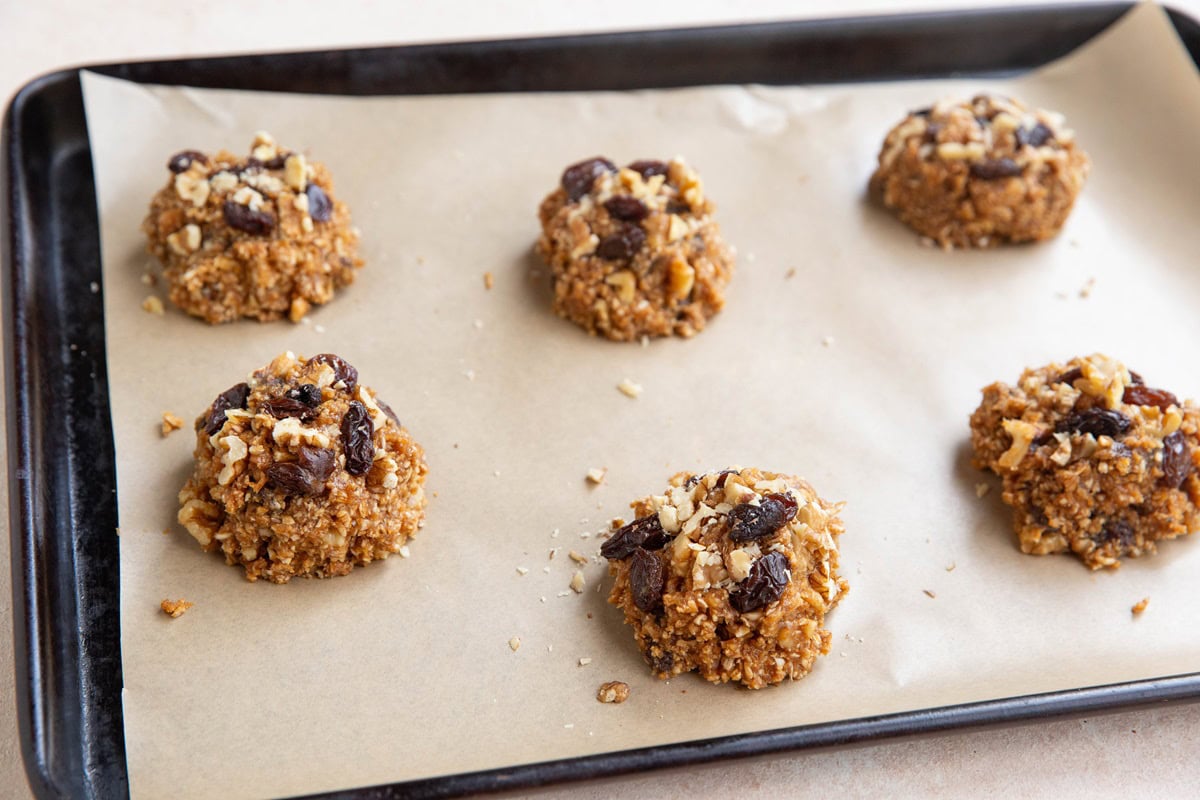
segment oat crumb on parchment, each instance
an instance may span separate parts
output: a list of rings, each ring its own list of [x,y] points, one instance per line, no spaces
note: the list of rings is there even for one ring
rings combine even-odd
[[[982,498],[990,492],[990,485],[984,482],[976,483],[975,490],[977,498]]]
[[[589,657],[580,657],[577,664],[581,667],[589,665],[593,660]]]
[[[617,389],[623,394],[630,398],[635,399],[642,393],[643,389],[641,385],[634,382],[628,378],[624,378],[617,386]]]
[[[174,431],[182,428],[185,422],[176,415],[168,411],[163,411],[161,417],[161,434],[164,438]]]
[[[161,601],[160,607],[163,613],[172,618],[178,618],[194,605],[193,603],[181,598],[176,600],[165,599]]]
[[[569,550],[568,556],[571,560],[579,564],[587,564],[589,560],[587,556],[575,550]]]
[[[144,311],[156,315],[163,315],[165,310],[161,299],[155,295],[150,295],[143,300],[141,306]]]
[[[1132,615],[1137,616],[1142,614],[1147,607],[1150,599],[1149,597],[1144,597],[1133,606],[1132,605],[1131,611]]]
[[[1093,292],[1096,284],[1096,278],[1091,276],[1080,290],[1079,293],[1080,298],[1085,299],[1089,298]]]
[[[494,284],[494,277],[492,272],[488,271],[483,273],[483,281],[485,289],[489,290],[493,288]]]
[[[576,570],[571,580],[569,585],[572,590],[577,593],[582,593],[585,585],[585,580],[582,571]]]
[[[586,476],[589,483],[597,485],[603,482],[608,468],[592,468],[587,470]]]
[[[519,649],[521,645],[521,641],[519,637],[514,636],[508,641],[508,645],[513,652],[515,652]]]
[[[936,599],[936,594],[932,591],[927,589],[922,590],[925,595],[932,599]]]
[[[597,700],[602,703],[611,704],[619,704],[624,702],[628,699],[630,692],[630,687],[626,683],[619,681],[609,681],[602,684],[597,691]]]

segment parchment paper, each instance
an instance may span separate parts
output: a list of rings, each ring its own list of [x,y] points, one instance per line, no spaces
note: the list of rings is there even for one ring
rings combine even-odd
[[[126,745],[133,798],[249,797],[314,792],[788,726],[1199,670],[1200,541],[1177,541],[1114,572],[1091,573],[1071,557],[1027,557],[1018,551],[997,491],[976,497],[981,476],[968,466],[967,418],[987,382],[1016,379],[1022,367],[1100,350],[1121,357],[1154,384],[1199,396],[1196,231],[1200,91],[1194,71],[1161,10],[1147,5],[1066,61],[1016,82],[938,81],[816,88],[715,87],[654,92],[355,99],[146,87],[88,74],[83,77],[102,223],[108,354],[119,476]],[[826,497],[846,500],[843,563],[852,591],[830,618],[835,647],[803,681],[754,693],[685,676],[664,683],[651,678],[607,594],[601,563],[587,565],[585,593],[569,593],[570,548],[593,555],[604,523],[680,469],[720,468],[735,463],[804,474]],[[218,393],[283,350],[341,353],[394,408],[428,452],[432,503],[410,553],[333,580],[251,584],[175,526],[176,493],[191,468],[191,431],[159,438],[161,411],[193,419]],[[171,153],[184,148],[244,150],[258,128],[328,164],[363,233],[364,268],[357,283],[303,325],[242,323],[211,328],[174,310],[159,318],[140,311],[148,262],[138,225]],[[728,240],[741,251],[726,310],[697,338],[626,346],[594,339],[553,316],[535,256],[536,206],[568,163],[600,152],[619,161],[684,154],[703,176]],[[1065,113],[1094,162],[1094,172],[1063,235],[1043,245],[950,254],[919,246],[916,235],[862,197],[882,137],[907,109],[981,90],[1002,91]],[[617,678],[633,687],[624,706],[597,704],[596,686]],[[183,618],[169,621],[157,606],[167,596],[196,603]],[[590,489],[583,477],[589,467],[608,467],[605,485]],[[646,387],[635,401],[614,388],[626,376]],[[1152,601],[1139,619],[1128,609],[1145,595]]]

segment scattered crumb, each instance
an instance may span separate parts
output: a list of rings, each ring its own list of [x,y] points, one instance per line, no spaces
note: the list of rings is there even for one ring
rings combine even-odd
[[[553,560],[558,552],[559,548],[552,548],[549,552],[548,556],[549,560]]]
[[[552,644],[548,644],[547,647],[547,652],[553,652],[553,646]]]
[[[785,274],[785,279],[789,279],[793,278],[796,274],[796,268],[792,267],[787,270]]]
[[[990,485],[985,482],[976,483],[975,492],[977,497],[981,498],[988,494],[990,490]]]
[[[582,657],[578,659],[578,664],[580,667],[589,665],[592,661],[592,659],[588,657]]]
[[[470,381],[474,381],[476,376],[475,370],[469,369],[463,373],[466,378]]]
[[[584,564],[588,563],[588,557],[574,550],[570,550],[568,555],[571,560],[579,564]]]
[[[551,572],[551,568],[549,566],[545,566],[544,568],[543,566],[543,571],[548,574]]]
[[[626,683],[619,681],[609,681],[600,686],[597,693],[597,700],[602,703],[615,704],[619,704],[624,702],[628,699],[630,692],[630,687]]]
[[[745,255],[745,260],[749,263],[753,263],[756,259],[756,254],[752,252],[747,252]]]
[[[170,412],[162,412],[161,434],[164,438],[174,431],[182,428],[184,424],[182,419]]]
[[[406,559],[410,557],[411,551],[407,545],[402,545],[398,551],[398,553],[401,557]]]
[[[560,528],[556,528],[552,531],[551,536],[553,538],[557,538],[560,532]]]
[[[325,326],[318,324],[314,324],[313,327],[314,331],[319,334],[326,332]]]
[[[1096,281],[1095,277],[1091,277],[1079,291],[1079,296],[1084,299],[1086,299],[1090,297],[1095,287]]]
[[[144,311],[156,315],[163,315],[165,310],[161,299],[154,294],[145,298],[142,302],[141,306]]]
[[[557,593],[556,596],[559,597],[566,597],[570,596],[573,592],[566,590]]]
[[[592,468],[587,470],[586,477],[589,482],[593,484],[601,484],[605,477],[607,470],[606,468]]]
[[[574,728],[574,724],[572,723],[567,723],[563,725],[564,729],[572,729]]]
[[[514,636],[508,641],[508,645],[513,652],[516,652],[519,648],[521,644],[519,637]]]
[[[591,611],[586,614],[586,618],[590,620],[591,619],[593,619],[593,615]]]
[[[585,585],[585,579],[582,571],[576,570],[569,584],[572,590],[577,593],[582,593]]]
[[[640,338],[639,343],[640,341],[640,346],[644,348],[648,347],[650,339],[648,335],[643,334]]]
[[[539,598],[541,603],[545,603],[547,602],[547,598],[544,596],[540,596],[540,598]]]
[[[642,393],[643,387],[639,384],[632,382],[629,378],[625,378],[617,385],[617,389],[622,393],[628,397],[635,399]]]
[[[493,471],[493,476],[497,478],[501,477],[501,473],[498,469]]]
[[[821,344],[825,347],[830,347],[834,344],[835,340],[833,336],[829,335],[823,337]]]
[[[1135,617],[1143,613],[1148,605],[1149,601],[1149,597],[1145,597],[1131,607],[1131,612]]]
[[[151,273],[144,273],[141,277],[141,281],[144,285],[152,287],[156,285],[157,279],[155,275]]]
[[[957,567],[955,562],[951,562],[948,566],[945,567],[945,571],[950,572],[955,571],[953,570]]]
[[[483,273],[483,281],[485,289],[489,290],[493,288],[494,284],[494,277],[492,272],[488,271]]]
[[[529,569],[523,566],[519,566],[515,569],[519,575],[525,575],[529,573]]]
[[[936,598],[936,594],[930,590],[926,589],[922,590],[925,595],[932,599]]]
[[[183,599],[176,600],[164,599],[160,605],[161,610],[166,614],[172,618],[178,618],[195,604]]]

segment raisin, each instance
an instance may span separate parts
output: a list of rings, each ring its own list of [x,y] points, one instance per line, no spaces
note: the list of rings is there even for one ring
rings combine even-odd
[[[1127,548],[1133,543],[1136,534],[1130,523],[1119,519],[1112,519],[1105,523],[1100,533],[1102,542],[1116,542],[1122,549]]]
[[[668,652],[664,652],[660,655],[656,656],[646,653],[644,657],[649,665],[655,672],[668,673],[673,669],[674,663],[673,653]]]
[[[267,169],[280,169],[284,168],[286,161],[290,154],[286,152],[281,152],[274,157],[268,160],[261,162],[262,166]]]
[[[285,396],[291,399],[296,400],[310,407],[314,407],[320,404],[322,397],[321,389],[314,384],[309,383],[305,383],[296,388],[287,391]]]
[[[768,553],[753,564],[747,577],[739,586],[738,590],[729,594],[730,605],[741,614],[759,609],[779,599],[790,581],[790,572],[788,559],[782,552],[773,551]]]
[[[289,494],[318,495],[324,490],[324,482],[297,462],[273,463],[266,471],[267,478],[270,483]]]
[[[1133,370],[1129,370],[1130,377],[1133,385],[1144,385],[1144,381],[1141,375]]]
[[[634,161],[627,165],[627,168],[641,174],[645,180],[655,175],[667,175],[669,167],[666,163],[660,160],[643,159]]]
[[[640,200],[634,197],[626,195],[616,195],[605,202],[604,206],[611,216],[622,221],[637,222],[645,218],[649,212],[647,206]]]
[[[596,252],[600,257],[609,260],[623,260],[632,258],[644,245],[646,238],[645,232],[638,226],[626,223],[617,232],[606,237],[599,242]]]
[[[730,474],[740,474],[740,470],[727,469],[719,472],[715,484],[716,488],[723,488]]]
[[[1070,384],[1082,377],[1082,369],[1079,367],[1075,367],[1060,375],[1056,380],[1056,382]]]
[[[188,170],[194,162],[198,162],[202,164],[208,164],[208,159],[204,154],[198,151],[192,150],[186,150],[175,154],[170,159],[168,163],[168,168],[171,172],[176,174],[184,172]]]
[[[315,356],[308,360],[307,365],[318,364],[327,364],[335,373],[334,383],[343,382],[347,391],[353,391],[358,382],[358,374],[355,368],[339,356],[329,353],[323,353]]]
[[[666,212],[669,214],[675,214],[677,215],[690,213],[691,209],[689,204],[687,202],[678,200],[669,200],[666,206]]]
[[[662,528],[657,514],[651,514],[637,519],[621,528],[601,546],[601,555],[610,560],[622,560],[640,549],[653,550],[661,549],[671,538]]]
[[[271,232],[275,225],[275,218],[267,212],[252,210],[247,206],[227,200],[223,205],[224,218],[228,226],[255,236],[262,236]]]
[[[379,397],[375,397],[375,403],[380,409],[397,427],[401,427],[401,423],[397,415],[391,407]]]
[[[1022,173],[1022,167],[1010,158],[991,159],[970,165],[970,175],[981,179],[988,180],[1017,176]]]
[[[1072,413],[1059,422],[1055,427],[1055,432],[1090,434],[1097,437],[1104,435],[1114,438],[1127,432],[1131,426],[1131,422],[1129,418],[1117,411],[1098,408],[1092,408],[1081,412]]]
[[[1192,464],[1190,448],[1182,431],[1177,430],[1163,439],[1163,482],[1172,489],[1178,489],[1192,471]]]
[[[333,205],[326,192],[318,185],[310,182],[305,189],[305,195],[308,199],[308,214],[316,222],[327,222],[332,215]]]
[[[336,460],[333,450],[329,449],[303,445],[298,449],[299,464],[316,478],[323,481],[331,475],[336,465]]]
[[[928,143],[936,143],[938,135],[944,126],[940,123],[929,123],[923,136],[923,142]]]
[[[234,171],[241,177],[245,173],[249,172],[254,173],[260,172],[263,167],[263,162],[257,158],[250,157],[244,162],[236,167]]]
[[[281,419],[289,417],[296,417],[306,422],[310,421],[317,416],[317,411],[311,406],[297,399],[284,396],[269,398],[261,403],[259,410],[269,414],[276,419]]]
[[[374,446],[372,439],[374,431],[373,426],[366,408],[361,402],[351,401],[341,423],[342,440],[345,453],[345,466],[348,473],[356,476],[365,474],[373,464]]]
[[[757,506],[746,503],[737,506],[728,513],[731,523],[729,535],[731,540],[737,542],[754,541],[769,537],[794,517],[797,512],[797,503],[789,495],[772,493],[765,496]]]
[[[605,158],[597,157],[573,164],[564,170],[561,179],[561,184],[571,201],[577,201],[590,191],[596,179],[604,174],[617,171],[615,164]]]
[[[666,565],[656,554],[638,548],[634,553],[629,570],[630,585],[635,606],[643,612],[652,613],[662,607],[662,597],[666,579]]]
[[[1172,405],[1178,405],[1178,398],[1169,391],[1147,387],[1143,384],[1135,384],[1125,388],[1122,398],[1122,402],[1133,405],[1146,406],[1154,406],[1165,411]]]
[[[235,385],[220,394],[211,405],[205,424],[205,431],[210,437],[222,428],[226,418],[226,411],[230,409],[246,409],[249,392],[248,384],[243,382]]]
[[[1019,128],[1015,134],[1016,140],[1019,146],[1023,146],[1028,145],[1034,147],[1039,147],[1054,139],[1053,133],[1047,126],[1039,122],[1031,128]]]
[[[931,116],[932,112],[932,107],[925,107],[910,112],[910,116],[917,117],[927,117]]]

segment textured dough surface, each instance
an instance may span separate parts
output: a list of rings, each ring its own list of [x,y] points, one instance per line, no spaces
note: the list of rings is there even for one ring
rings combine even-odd
[[[704,193],[700,179],[682,160],[637,162],[620,169],[605,159],[592,159],[566,168],[560,187],[546,197],[538,210],[543,232],[535,249],[552,269],[555,313],[578,324],[590,333],[621,341],[673,335],[689,337],[700,331],[724,305],[724,290],[732,274],[734,259],[712,215],[714,206]]]
[[[608,601],[620,609],[654,675],[664,679],[693,670],[714,683],[734,682],[755,689],[809,674],[818,656],[829,652],[832,634],[823,626],[825,615],[839,603],[849,586],[838,574],[838,540],[844,529],[838,514],[842,505],[823,501],[808,483],[796,477],[751,469],[694,475],[684,472],[673,477],[665,494],[641,499],[631,504],[637,519],[628,526],[652,527],[655,532],[648,544],[621,558],[630,541],[619,530],[602,547],[615,581]],[[777,527],[768,523],[761,538],[734,540],[735,519],[754,506],[760,508],[785,494],[795,505],[794,515]],[[770,558],[786,566],[787,581],[781,590],[759,598],[767,602],[752,608],[739,605],[739,595],[748,596],[760,564]],[[659,605],[648,603],[635,563],[657,563],[665,575]]]
[[[279,147],[270,136],[261,132],[254,141],[251,157],[240,159],[225,150],[211,156],[193,151],[178,153],[168,163],[173,177],[153,198],[142,228],[148,237],[148,251],[162,263],[170,300],[187,313],[214,324],[246,317],[266,322],[287,316],[295,323],[313,306],[331,301],[336,290],[351,284],[363,262],[357,257],[357,236],[346,205],[334,198],[332,179],[323,164],[306,160],[305,155]]]
[[[357,381],[357,372],[338,357],[325,354],[306,359],[286,353],[226,392],[196,422],[195,470],[180,493],[179,523],[208,551],[220,549],[228,564],[244,566],[249,581],[262,577],[283,584],[295,576],[326,577],[345,575],[353,568],[399,551],[424,523],[426,465],[423,452],[387,405]]]
[[[945,102],[911,113],[888,133],[878,158],[878,167],[870,181],[871,193],[911,228],[943,247],[990,247],[1006,242],[1040,241],[1055,236],[1063,226],[1086,179],[1090,165],[1086,154],[1076,146],[1073,132],[1066,128],[1060,114],[1041,110],[1031,111],[1013,99],[981,94],[968,102]]]
[[[1090,568],[1119,567],[1121,558],[1155,554],[1158,541],[1186,535],[1200,527],[1200,477],[1195,473],[1200,455],[1200,410],[1192,401],[1181,402],[1169,393],[1148,387],[1119,361],[1097,354],[1024,371],[1015,386],[997,382],[984,389],[982,403],[969,419],[975,466],[998,473],[1003,483],[1002,500],[1013,508],[1015,530],[1022,551],[1029,554],[1074,553]]]

